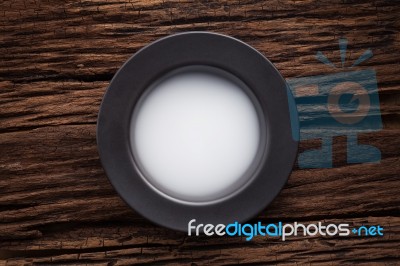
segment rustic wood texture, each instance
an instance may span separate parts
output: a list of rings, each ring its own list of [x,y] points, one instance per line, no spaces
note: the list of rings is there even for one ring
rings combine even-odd
[[[0,265],[119,265],[142,264],[230,265],[237,264],[257,265],[274,264],[400,264],[400,138],[400,5],[398,1],[294,1],[288,0],[266,1],[237,0],[231,1],[168,1],[160,0],[138,1],[106,1],[2,0],[0,7]],[[114,73],[136,51],[150,42],[169,34],[193,30],[215,31],[239,38],[258,49],[271,60],[286,78],[327,74],[343,71],[325,66],[315,59],[316,51],[322,50],[334,64],[341,65],[337,39],[344,36],[349,40],[346,67],[350,66],[366,49],[371,48],[375,56],[356,69],[376,69],[384,129],[375,133],[361,134],[359,141],[377,146],[382,152],[382,163],[347,165],[346,160],[346,137],[334,138],[334,169],[295,169],[283,191],[274,202],[255,219],[266,222],[287,221],[349,223],[353,225],[381,225],[385,227],[384,237],[293,237],[284,242],[273,238],[257,237],[248,243],[244,238],[188,237],[184,234],[155,226],[131,210],[118,196],[109,183],[101,167],[96,147],[96,119],[102,97]],[[302,142],[300,150],[320,145],[319,140]]]

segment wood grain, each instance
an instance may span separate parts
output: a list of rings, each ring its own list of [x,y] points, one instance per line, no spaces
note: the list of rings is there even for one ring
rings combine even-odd
[[[400,4],[395,1],[249,1],[157,1],[105,1],[3,0],[0,7],[0,265],[96,265],[169,264],[201,265],[332,264],[400,264],[400,150],[400,74]],[[258,237],[251,241],[240,238],[192,237],[153,225],[126,206],[110,185],[101,167],[96,147],[96,119],[102,97],[114,73],[129,57],[146,44],[169,34],[193,30],[207,30],[231,35],[249,43],[269,58],[286,78],[342,72],[337,39],[345,36],[349,42],[345,67],[349,67],[369,47],[375,54],[356,69],[375,69],[377,77],[384,129],[380,132],[360,134],[359,143],[375,145],[383,152],[380,164],[363,164],[347,165],[346,160],[346,137],[334,138],[334,169],[295,169],[283,191],[273,203],[254,219],[266,222],[286,221],[349,223],[353,225],[383,225],[385,229],[384,237],[295,237],[283,242],[279,239]],[[314,58],[317,51],[323,51],[338,68],[327,67]],[[300,151],[320,145],[319,139],[301,142]]]

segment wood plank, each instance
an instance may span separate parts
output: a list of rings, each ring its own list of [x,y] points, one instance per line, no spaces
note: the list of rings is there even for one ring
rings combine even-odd
[[[184,234],[144,224],[129,225],[125,224],[92,224],[78,225],[71,227],[60,227],[51,229],[39,240],[33,240],[25,241],[25,245],[21,247],[20,242],[11,241],[6,243],[12,250],[1,251],[0,256],[9,259],[7,265],[19,265],[27,263],[47,264],[45,263],[84,265],[88,263],[96,265],[121,265],[144,264],[152,265],[156,262],[167,265],[186,264],[198,265],[219,264],[229,265],[234,264],[249,264],[254,265],[277,264],[319,264],[326,262],[337,264],[372,263],[382,261],[391,264],[397,262],[397,255],[400,245],[396,237],[400,232],[400,220],[395,217],[369,217],[367,218],[355,218],[336,220],[325,219],[324,223],[349,223],[351,227],[366,224],[379,224],[385,227],[383,237],[361,237],[354,235],[343,237],[300,236],[290,237],[285,241],[272,237],[257,236],[251,241],[247,241],[242,237],[208,237],[204,236],[196,237],[189,237]],[[318,221],[303,221],[304,224]],[[269,220],[263,220],[266,224]]]
[[[298,1],[288,0],[266,1],[240,0],[229,1],[157,0],[142,1],[90,0],[75,1],[31,0],[3,0],[0,6],[0,265],[113,265],[152,264],[227,265],[242,264],[255,265],[278,264],[378,264],[397,265],[400,260],[400,202],[399,198],[400,148],[400,18],[400,6],[394,1]],[[155,226],[129,208],[118,196],[109,183],[99,162],[95,134],[97,114],[102,97],[114,73],[133,54],[148,43],[170,34],[192,30],[208,30],[230,35],[249,43],[269,58],[286,78],[331,74],[346,71],[372,69],[376,71],[384,130],[377,132],[361,134],[358,142],[376,146],[383,152],[380,164],[360,164],[350,165],[346,163],[346,137],[334,137],[334,169],[300,169],[296,166],[287,184],[277,199],[254,219],[266,222],[287,221],[349,223],[356,226],[364,224],[379,224],[385,227],[385,235],[379,238],[350,236],[345,238],[299,237],[283,242],[276,239],[258,237],[249,242],[239,237],[188,237],[184,234]],[[338,40],[341,36],[348,39],[348,51],[345,66],[341,67]],[[353,70],[348,67],[367,49],[372,49],[374,56]],[[334,68],[321,64],[314,56],[320,50],[338,67]],[[321,146],[319,139],[301,142],[300,151]]]

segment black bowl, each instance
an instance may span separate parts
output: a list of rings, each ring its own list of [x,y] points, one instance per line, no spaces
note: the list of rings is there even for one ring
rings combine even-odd
[[[188,221],[196,219],[196,223],[227,224],[235,221],[242,222],[252,218],[266,207],[279,193],[291,172],[297,154],[298,142],[292,137],[291,115],[289,108],[289,101],[292,97],[288,91],[284,80],[276,68],[265,57],[252,47],[234,38],[209,32],[188,32],[165,37],[143,48],[127,61],[115,75],[105,95],[99,112],[97,128],[97,143],[102,164],[111,183],[126,203],[146,218],[162,226],[182,231],[187,231]],[[130,144],[130,127],[133,111],[141,98],[155,81],[176,70],[199,66],[211,69],[221,69],[220,73],[228,73],[244,84],[250,91],[246,92],[254,102],[261,125],[261,144],[257,160],[248,182],[231,194],[210,202],[191,202],[179,200],[161,193],[147,181],[136,160]]]

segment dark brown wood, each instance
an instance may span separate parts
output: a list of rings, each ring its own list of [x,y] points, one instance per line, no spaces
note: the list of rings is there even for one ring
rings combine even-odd
[[[250,264],[382,264],[395,265],[400,263],[400,150],[400,18],[400,4],[395,1],[231,1],[97,1],[3,0],[0,4],[0,265],[37,265],[60,264],[78,265],[183,264],[191,265]],[[189,30],[215,31],[239,38],[258,49],[272,61],[286,78],[336,73],[347,69],[327,67],[315,59],[315,53],[321,49],[334,64],[341,65],[337,39],[344,36],[349,39],[346,67],[350,66],[366,49],[371,48],[375,56],[356,69],[376,69],[384,129],[379,132],[361,134],[359,142],[377,146],[382,152],[382,163],[347,165],[346,160],[346,137],[334,138],[334,169],[295,169],[283,191],[274,202],[255,219],[265,222],[286,221],[348,223],[352,225],[381,225],[385,227],[384,237],[295,237],[283,242],[273,238],[258,237],[248,242],[243,238],[192,237],[153,225],[126,206],[110,185],[101,167],[96,147],[96,119],[102,97],[114,73],[138,49],[162,36]],[[300,151],[320,145],[319,140],[301,142]]]

